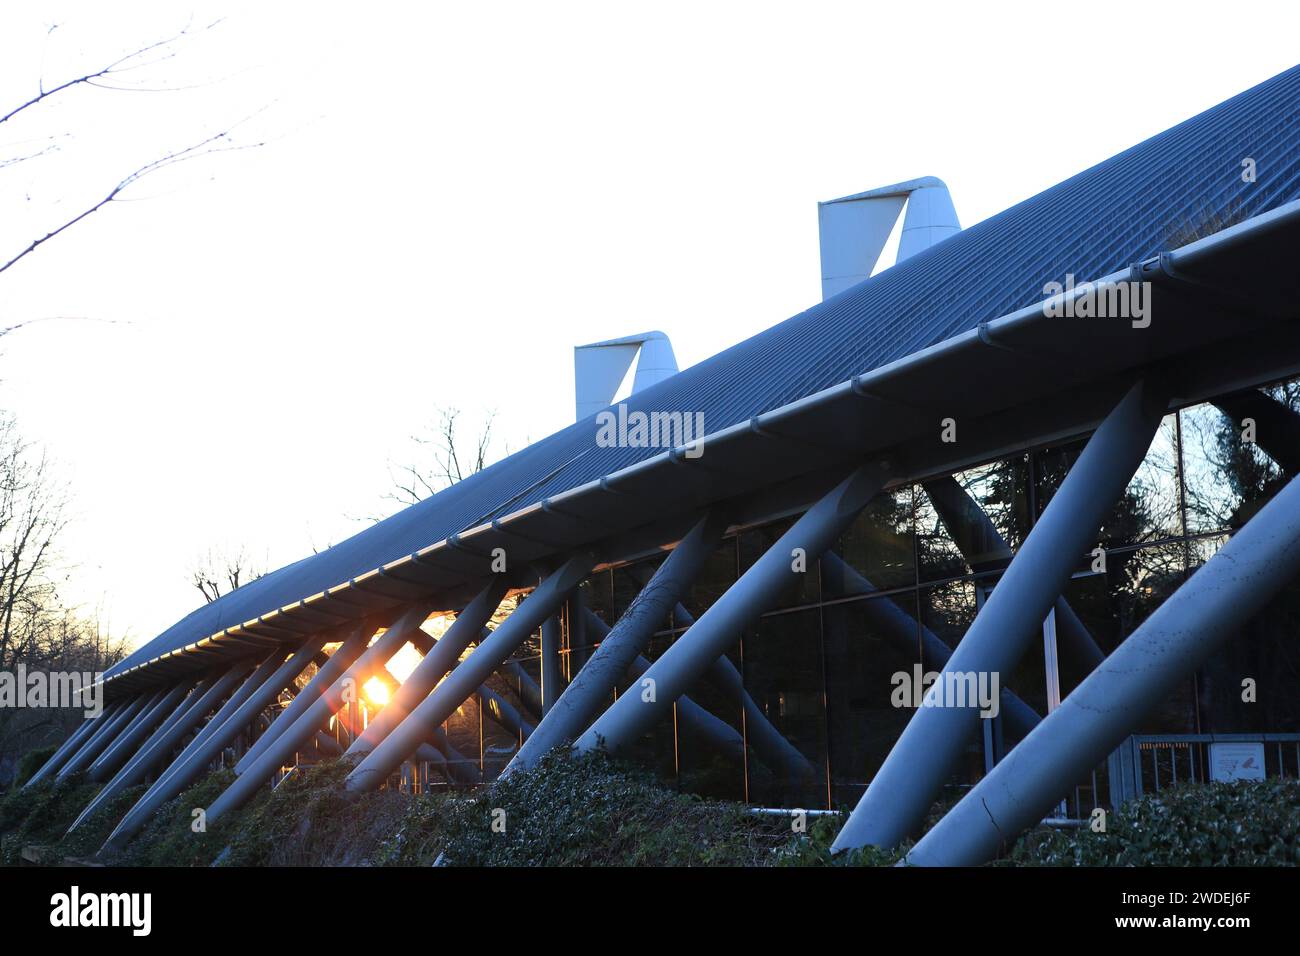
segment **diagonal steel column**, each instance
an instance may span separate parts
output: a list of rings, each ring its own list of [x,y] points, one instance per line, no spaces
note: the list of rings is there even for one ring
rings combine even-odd
[[[306,685],[271,723],[267,729],[237,763],[235,769],[237,774],[243,774],[281,734],[298,720],[305,711],[313,705],[320,695],[345,673],[365,650],[374,630],[367,623],[343,630],[335,631],[334,637],[343,636],[342,643]]]
[[[188,685],[183,683],[169,688],[163,687],[158,690],[148,707],[132,721],[127,730],[89,767],[88,776],[93,782],[102,782],[110,777],[128,760],[147,736],[172,712],[188,691]]]
[[[711,664],[705,672],[705,679],[729,701],[743,711],[746,739],[768,768],[796,779],[808,777],[816,772],[810,761],[778,730],[744,687],[742,676],[728,656],[724,654]],[[689,627],[694,625],[696,619],[679,603],[674,612],[674,618]]]
[[[348,749],[348,754],[364,754],[369,752],[400,723],[433,689],[444,676],[456,665],[466,648],[483,633],[484,626],[498,607],[508,588],[504,575],[494,575],[492,581],[461,610],[453,623],[402,683],[397,691]]]
[[[498,673],[504,678],[508,678],[516,682],[519,699],[532,716],[540,720],[542,708],[541,703],[541,688],[531,677],[517,660],[507,659],[498,669]],[[481,637],[486,638],[490,632],[486,629]]]
[[[348,776],[345,786],[353,792],[375,789],[407,758],[422,738],[423,728],[439,725],[491,675],[563,601],[590,573],[597,561],[591,554],[579,553],[569,558],[560,568],[548,575],[514,612],[437,686]]]
[[[480,685],[477,690],[486,713],[499,725],[507,731],[527,741],[535,732],[535,726],[523,716],[517,708],[486,685]]]
[[[1242,419],[1249,417],[1256,420],[1256,443],[1289,475],[1300,474],[1300,416],[1292,409],[1266,393],[1257,389],[1221,397],[1213,400],[1213,404],[1240,428]]]
[[[123,818],[107,839],[105,847],[122,844],[137,832],[159,807],[189,786],[229,743],[289,686],[306,667],[327,640],[325,634],[309,640],[247,696],[234,712],[229,715],[199,747],[188,748],[159,778]]]
[[[887,598],[867,599],[859,604],[875,627],[901,651],[910,656],[916,655],[918,650],[917,637],[919,632],[922,649],[931,667],[943,667],[953,652],[943,640]],[[833,552],[827,551],[821,558],[824,573],[823,585],[833,596],[864,595],[875,591],[876,587]],[[1008,727],[1022,738],[1042,719],[1037,712],[1008,689],[1002,688],[1000,692],[1000,712]]]
[[[227,718],[243,704],[285,660],[287,649],[282,646],[272,652],[254,669],[186,746],[171,764],[175,764],[203,745],[211,735],[220,728]]]
[[[1013,557],[1013,551],[981,507],[952,475],[926,481],[923,487],[958,548],[975,570],[1005,566]],[[1086,627],[1063,597],[1059,595],[1055,601],[1057,634],[1063,651],[1084,672],[1092,671],[1105,657]]]
[[[45,763],[23,784],[23,788],[38,782],[56,771],[77,752],[87,739],[105,725],[105,721],[110,720],[121,708],[124,703],[120,701],[108,706],[98,717],[84,720]]]
[[[111,722],[102,727],[87,743],[81,750],[70,759],[58,773],[60,779],[85,769],[120,736],[130,722],[146,705],[151,695],[143,692],[115,715]]]
[[[740,732],[710,711],[695,702],[684,694],[675,701],[677,719],[682,727],[705,742],[709,749],[739,767],[743,766],[745,758],[745,742]],[[639,680],[651,668],[651,662],[639,654],[628,669],[634,681]]]
[[[670,646],[641,679],[641,686],[621,695],[574,744],[580,753],[603,746],[614,754],[665,717],[672,703],[741,637],[745,628],[778,599],[793,577],[807,572],[797,569],[796,555],[801,551],[806,562],[814,562],[850,524],[858,513],[884,486],[888,472],[884,464],[876,462],[858,468],[808,510],[700,618],[683,637]]]
[[[198,689],[190,696],[198,698],[179,718],[164,725],[166,730],[134,756],[100,791],[69,828],[70,833],[100,807],[106,805],[123,790],[143,780],[147,773],[167,757],[180,741],[217,707],[253,667],[252,660],[245,659],[234,664],[211,683],[206,692],[198,696]]]
[[[1014,669],[1104,520],[1143,460],[1168,405],[1167,389],[1142,381],[1133,386],[1097,429],[947,663],[944,675],[1002,675]],[[974,706],[922,706],[917,709],[833,844],[835,852],[870,845],[893,848],[919,826],[958,757],[979,725],[979,702],[965,702]],[[930,702],[947,682],[943,675],[927,694]]]
[[[1024,740],[915,845],[906,862],[921,865],[977,865],[989,859],[1026,828],[1037,823],[1075,782],[1083,778],[1131,733],[1140,720],[1170,694],[1177,682],[1190,676],[1217,646],[1233,635],[1300,574],[1300,479],[1294,479],[1153,613]]]
[[[413,633],[419,629],[434,608],[430,601],[421,601],[404,613],[368,648],[360,655],[346,672],[304,710],[299,718],[278,736],[244,772],[207,809],[207,819],[210,825],[231,810],[237,809],[273,777],[277,769],[285,764],[305,741],[311,738],[326,720],[342,706],[350,682],[354,690],[359,690],[372,673],[387,662],[394,654],[410,641]]]
[[[547,715],[561,694],[562,685],[560,656],[561,624],[558,614],[546,619],[541,625],[540,642],[540,664],[542,707],[543,719]]]
[[[576,739],[608,703],[614,690],[636,658],[645,650],[654,632],[664,624],[673,608],[698,576],[709,556],[715,549],[728,524],[719,511],[702,517],[677,545],[642,588],[611,631],[593,613],[586,623],[588,631],[595,628],[600,637],[599,647],[544,716],[537,729],[503,771],[503,778],[516,770],[533,766],[544,754],[563,743]]]

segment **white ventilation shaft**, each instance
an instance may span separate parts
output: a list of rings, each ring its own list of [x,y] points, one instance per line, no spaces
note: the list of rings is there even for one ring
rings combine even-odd
[[[906,207],[896,263],[960,231],[960,225],[946,184],[934,177],[925,177],[818,204],[823,301],[871,276],[900,212]]]
[[[650,332],[579,346],[574,348],[575,371],[576,420],[581,420],[610,406],[633,361],[637,362],[632,388],[632,394],[676,374],[678,368],[671,343],[664,333],[657,331]]]

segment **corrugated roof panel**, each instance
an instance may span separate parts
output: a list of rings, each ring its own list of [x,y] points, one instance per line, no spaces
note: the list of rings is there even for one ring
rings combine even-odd
[[[984,221],[891,268],[630,398],[628,407],[645,411],[701,411],[709,433],[740,422],[901,358],[1043,298],[1043,284],[1073,274],[1080,281],[1098,277],[1169,248],[1170,237],[1181,225],[1210,215],[1243,218],[1261,213],[1300,196],[1300,69],[1296,67]],[[110,671],[109,676],[339,584],[494,517],[586,483],[656,454],[659,449],[597,448],[591,419],[568,427],[331,548],[276,571],[188,615]],[[1257,182],[1242,182],[1242,159],[1256,160]]]

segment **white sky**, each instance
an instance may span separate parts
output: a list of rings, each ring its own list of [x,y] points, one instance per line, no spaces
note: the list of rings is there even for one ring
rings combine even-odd
[[[473,418],[497,408],[499,436],[513,449],[572,420],[572,345],[658,327],[669,334],[683,368],[808,306],[820,297],[815,202],[916,176],[937,174],[947,182],[967,226],[1294,64],[1298,14],[1292,4],[1182,4],[1148,17],[1130,3],[1080,3],[1073,13],[960,4],[694,4],[338,4],[196,4],[194,23],[227,17],[168,61],[124,78],[147,87],[199,85],[175,92],[120,92],[82,88],[0,128],[0,157],[58,132],[59,153],[0,171],[0,263],[137,166],[252,114],[237,140],[270,144],[182,165],[132,187],[133,202],[112,204],[0,277],[0,325],[55,315],[96,319],[36,324],[0,341],[0,403],[54,459],[73,496],[65,594],[139,642],[150,638],[197,604],[187,571],[209,547],[246,548],[273,568],[361,529],[358,517],[385,512],[390,464],[413,456],[409,438],[449,404]],[[0,11],[0,113],[31,95],[42,72],[50,86],[181,28],[176,3],[24,3]]]

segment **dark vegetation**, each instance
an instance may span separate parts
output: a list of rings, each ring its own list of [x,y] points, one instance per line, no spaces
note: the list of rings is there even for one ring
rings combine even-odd
[[[135,866],[344,866],[348,865],[589,866],[762,866],[891,865],[900,854],[875,851],[831,857],[828,849],[841,823],[841,817],[810,818],[807,833],[794,833],[788,818],[752,816],[743,805],[666,790],[647,773],[616,763],[600,753],[574,760],[555,753],[534,769],[475,792],[411,796],[392,789],[356,796],[340,786],[350,765],[333,760],[292,778],[204,832],[195,832],[193,810],[210,804],[231,781],[230,771],[215,772],[166,805],[125,849],[97,862]],[[1300,862],[1300,782],[1270,781],[1259,784],[1188,785],[1146,797],[1111,815],[1107,832],[1038,829],[1024,836],[1000,865],[1295,865]],[[79,776],[12,791],[0,799],[0,865],[19,865],[24,847],[38,862],[55,863],[92,859],[115,823],[143,791],[134,787],[67,836],[65,830],[98,787]]]

